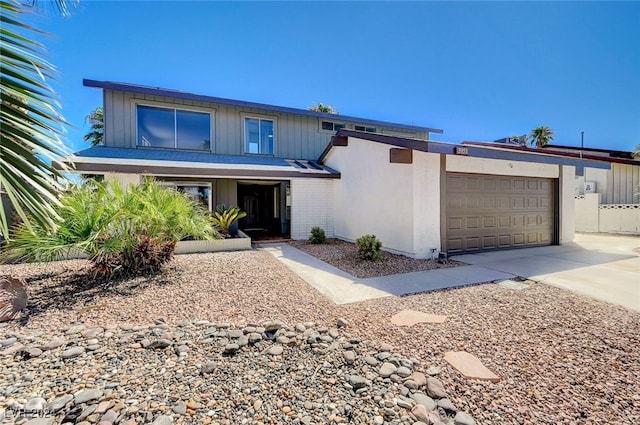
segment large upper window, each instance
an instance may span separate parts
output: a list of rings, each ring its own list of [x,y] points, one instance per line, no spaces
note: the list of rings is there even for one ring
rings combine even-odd
[[[137,105],[137,116],[138,136],[137,146],[197,150],[210,150],[211,124],[211,117],[210,113]]]
[[[273,155],[274,151],[274,121],[269,119],[255,118],[246,117],[244,121],[245,149],[245,153],[260,154],[264,154]]]

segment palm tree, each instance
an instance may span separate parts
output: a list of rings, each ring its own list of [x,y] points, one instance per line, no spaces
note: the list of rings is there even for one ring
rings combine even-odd
[[[548,127],[544,126],[540,126],[533,129],[530,135],[531,145],[536,145],[535,146],[540,148],[544,147],[548,145],[550,141],[552,141],[554,137],[554,133],[552,129]]]
[[[314,104],[309,108],[310,111],[326,113],[333,114],[339,114],[337,110],[336,110],[330,105],[326,105],[322,103],[321,103],[316,104],[318,105]]]
[[[63,179],[60,171],[53,167],[52,162],[67,154],[68,150],[62,141],[65,122],[60,113],[56,94],[47,82],[55,72],[55,68],[43,59],[44,47],[32,37],[43,32],[23,22],[22,15],[37,7],[37,1],[25,3],[14,0],[0,0],[0,24],[2,31],[0,44],[0,190],[22,220],[28,223],[30,219],[47,228],[55,228],[55,220],[58,216],[53,206],[58,203],[58,194],[62,186],[58,179]],[[0,237],[9,238],[8,218],[4,208],[0,208]],[[70,0],[55,0],[54,4],[61,13],[68,14]]]
[[[640,159],[640,144],[637,144],[632,153],[632,157],[635,159]]]
[[[85,122],[88,122],[90,125],[90,132],[85,135],[83,139],[87,142],[91,142],[91,146],[95,146],[103,144],[104,134],[104,114],[103,107],[96,107],[90,114],[85,117]]]

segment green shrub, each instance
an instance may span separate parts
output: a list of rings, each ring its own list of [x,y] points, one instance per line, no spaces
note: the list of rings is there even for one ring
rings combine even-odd
[[[51,232],[37,225],[22,224],[15,229],[14,236],[7,247],[7,257],[27,261],[51,261],[67,258],[70,254],[85,253],[93,264],[96,274],[105,277],[142,275],[156,272],[172,258],[177,241],[189,236],[198,239],[210,239],[221,237],[208,220],[208,212],[200,205],[187,199],[183,194],[160,186],[151,179],[146,179],[137,185],[130,185],[125,188],[115,181],[102,182],[90,181],[65,193],[61,198],[61,205],[55,208],[61,218],[57,223],[57,229]]]
[[[319,227],[313,227],[310,234],[309,241],[313,244],[321,244],[325,242],[326,240],[326,235],[324,229],[323,229]]]
[[[359,257],[362,259],[372,261],[376,261],[382,259],[381,251],[382,243],[377,239],[375,235],[365,235],[355,240],[358,252]]]
[[[226,205],[222,204],[217,206],[216,211],[213,211],[210,218],[211,222],[218,228],[225,237],[229,237],[231,233],[230,230],[237,221],[247,215],[247,212],[241,211],[239,207],[231,206],[227,207]]]

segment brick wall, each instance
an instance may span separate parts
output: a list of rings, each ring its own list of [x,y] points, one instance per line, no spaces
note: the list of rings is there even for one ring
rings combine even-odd
[[[318,226],[324,229],[327,237],[334,237],[333,196],[333,179],[315,179],[308,178],[304,179],[292,179],[290,184],[291,190],[291,239],[308,239],[312,227]]]

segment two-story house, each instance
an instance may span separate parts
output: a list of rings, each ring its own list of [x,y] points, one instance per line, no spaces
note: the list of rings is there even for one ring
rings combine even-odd
[[[516,152],[494,146],[463,146],[431,141],[429,135],[444,133],[439,129],[200,95],[165,89],[104,81],[84,80],[84,86],[103,89],[104,106],[104,144],[78,152],[64,161],[73,163],[77,173],[108,175],[124,183],[136,182],[144,175],[149,175],[201,202],[211,210],[220,204],[237,205],[248,213],[239,227],[253,235],[282,235],[305,240],[314,225],[324,228],[328,236],[352,240],[369,232],[378,236],[387,250],[421,258],[428,257],[438,252],[456,253],[557,244],[574,240],[574,176],[585,167],[608,168],[608,164],[576,158],[553,156],[538,152]]]
[[[251,234],[288,235],[299,238],[307,238],[311,226],[320,225],[333,235],[332,179],[340,177],[339,172],[317,162],[333,135],[341,129],[408,137],[427,140],[431,132],[442,134],[442,130],[271,105],[220,98],[130,84],[84,80],[84,86],[103,89],[104,125],[104,146],[92,147],[77,153],[74,160],[76,171],[88,174],[100,174],[118,178],[124,182],[137,182],[140,175],[150,175],[200,201],[211,210],[220,204],[237,205],[248,214],[240,225]]]

